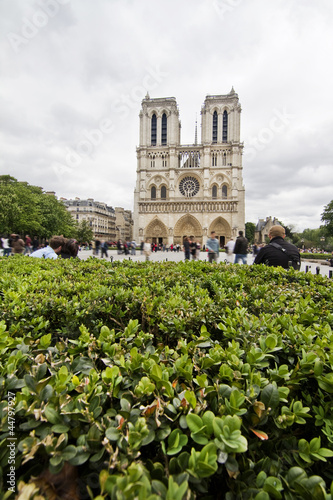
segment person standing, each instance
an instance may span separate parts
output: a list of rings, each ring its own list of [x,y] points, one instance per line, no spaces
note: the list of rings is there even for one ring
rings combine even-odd
[[[24,241],[16,234],[12,235],[13,239],[12,240],[12,249],[14,254],[23,254],[25,247]]]
[[[247,264],[248,242],[247,238],[243,236],[243,231],[239,231],[239,235],[236,240],[233,252],[235,255],[235,259],[234,263],[236,264],[241,260],[243,264]]]
[[[296,269],[300,269],[301,259],[298,248],[292,244],[284,240],[285,236],[286,236],[284,227],[280,225],[271,226],[268,236],[270,240],[270,243],[260,249],[254,261],[254,264],[263,264],[276,267],[280,266],[286,269],[293,267]]]
[[[196,260],[199,260],[200,259],[200,255],[201,245],[199,241],[197,239],[196,241]]]
[[[210,263],[214,262],[213,261],[217,262],[218,261],[219,251],[219,242],[216,236],[216,235],[215,231],[211,231],[211,237],[207,240],[206,245],[207,250],[208,248],[208,258]]]
[[[150,245],[148,238],[144,244],[144,248],[145,260],[148,261],[149,261],[149,259],[151,252],[151,243]]]
[[[39,247],[39,241],[37,237],[38,236],[34,236],[32,243],[32,250],[33,252],[37,250]]]
[[[185,261],[190,259],[190,247],[191,243],[188,237],[186,236],[183,241],[183,247],[185,259]]]
[[[235,242],[232,237],[230,239],[225,246],[227,256],[227,260],[229,263],[233,263],[233,253],[235,245]]]
[[[105,257],[104,256],[104,254],[107,259],[108,255],[108,243],[105,241],[103,239],[100,246],[101,250],[101,258]]]
[[[133,239],[133,241],[131,241],[131,255],[136,255],[136,243]]]
[[[192,257],[193,260],[196,260],[197,258],[197,254],[196,249],[197,251],[197,245],[195,240],[193,236],[191,236],[190,239],[190,253]]]
[[[11,248],[9,244],[9,240],[7,236],[1,238],[2,242],[3,256],[10,256],[11,252]]]
[[[96,239],[95,242],[95,255],[97,256],[99,255],[99,251],[101,246],[101,241],[98,239]]]
[[[32,242],[32,241],[29,235],[26,235],[25,238],[25,246],[24,255],[29,254],[32,252],[31,246]]]

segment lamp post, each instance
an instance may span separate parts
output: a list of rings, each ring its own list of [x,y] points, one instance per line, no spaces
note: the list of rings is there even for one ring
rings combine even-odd
[[[320,240],[322,243],[322,249],[323,251],[324,241],[325,243],[325,238],[326,237],[322,236],[321,235]]]

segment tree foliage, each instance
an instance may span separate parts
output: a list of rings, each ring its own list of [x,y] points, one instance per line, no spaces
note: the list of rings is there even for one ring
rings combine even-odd
[[[333,200],[325,206],[324,209],[323,213],[321,215],[321,219],[324,223],[324,227],[325,231],[328,236],[333,236]]]
[[[43,192],[42,188],[36,186],[30,185],[26,182],[19,182],[15,178],[8,175],[0,176],[0,232],[4,234],[15,233],[22,235],[28,234],[43,237],[49,237],[55,234],[62,234],[66,237],[71,236],[75,230],[75,223],[65,206],[53,196]]]
[[[78,223],[76,230],[76,236],[77,240],[81,243],[88,243],[93,240],[94,234],[88,221],[83,219],[83,220]]]
[[[246,237],[250,243],[254,243],[255,229],[256,225],[254,223],[250,222],[246,222],[245,227],[245,233]]]

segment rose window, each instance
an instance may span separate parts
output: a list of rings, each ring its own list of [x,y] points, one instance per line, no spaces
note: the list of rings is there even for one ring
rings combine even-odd
[[[179,184],[179,189],[182,195],[187,197],[191,197],[195,196],[198,192],[200,187],[199,181],[194,177],[190,176],[187,176],[182,179]]]

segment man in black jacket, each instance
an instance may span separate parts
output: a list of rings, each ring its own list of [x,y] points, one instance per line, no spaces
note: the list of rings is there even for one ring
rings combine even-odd
[[[243,264],[247,264],[248,242],[247,238],[243,236],[243,231],[239,231],[239,235],[236,240],[233,252],[235,255],[235,259],[234,263],[237,264],[241,259],[243,263]]]
[[[285,229],[280,225],[271,226],[269,233],[270,243],[261,249],[254,260],[254,264],[263,264],[276,267],[280,266],[286,269],[293,267],[299,270],[301,261],[300,254],[296,246],[283,240],[285,237]]]

